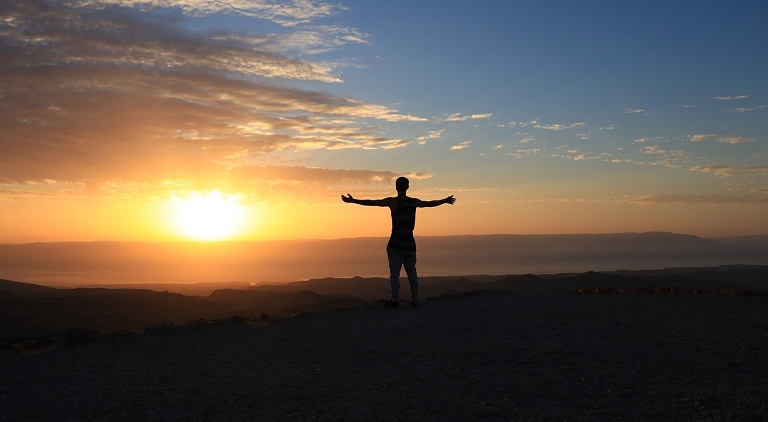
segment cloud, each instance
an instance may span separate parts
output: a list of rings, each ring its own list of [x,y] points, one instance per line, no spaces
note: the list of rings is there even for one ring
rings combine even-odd
[[[380,147],[383,149],[391,149],[404,147],[411,143],[411,141],[409,140],[397,140],[393,141],[390,139],[386,138],[382,138],[382,144],[384,144]]]
[[[156,196],[165,197],[202,190],[236,191],[247,202],[278,202],[291,198],[297,199],[316,198],[346,190],[359,190],[369,186],[391,186],[397,177],[404,176],[416,181],[432,177],[431,173],[397,173],[390,171],[357,170],[318,168],[297,166],[253,165],[228,170],[232,173],[225,181],[221,179],[194,180],[189,178],[173,180],[166,180],[159,184],[146,184],[132,183],[129,187],[124,184],[107,183],[97,186],[70,185],[64,189],[46,190],[18,189],[0,189],[0,200],[32,200],[36,198],[102,196],[129,196],[136,193],[143,197],[149,192]]]
[[[714,99],[720,101],[724,101],[739,100],[749,98],[749,96],[747,95],[741,95],[737,96],[722,96],[714,97]]]
[[[757,106],[748,108],[736,108],[734,111],[734,112],[739,113],[743,113],[755,111],[764,108],[768,107],[764,105],[759,105],[761,106]]]
[[[607,161],[607,158],[611,156],[611,154],[605,153],[601,153],[597,155],[591,155],[579,154],[577,150],[569,150],[568,152],[575,155],[569,156],[564,157],[566,158],[570,158],[575,161],[590,160],[597,160],[602,159]],[[558,156],[557,154],[553,156]]]
[[[445,118],[437,119],[437,122],[458,122],[470,120],[483,119],[488,119],[493,115],[490,113],[482,114],[462,115],[459,113],[454,113]]]
[[[548,130],[559,131],[567,129],[584,127],[587,124],[583,122],[578,122],[567,125],[559,124],[552,124],[548,125],[540,124],[536,119],[530,123],[536,128]]]
[[[111,5],[149,10],[156,8],[166,8],[181,9],[185,14],[193,16],[201,16],[219,13],[252,17],[268,20],[286,26],[293,26],[337,14],[343,7],[339,5],[315,0],[286,0],[282,1],[264,0],[229,0],[225,2],[205,0],[70,0],[69,4],[80,7],[103,8]]]
[[[717,140],[722,143],[727,143],[732,145],[754,141],[755,139],[751,137],[741,136],[727,136],[715,134],[698,134],[689,136],[689,142],[698,142],[713,138]]]
[[[650,146],[641,147],[640,153],[653,157],[653,161],[650,161],[644,164],[654,166],[661,166],[669,168],[679,168],[690,162],[690,159],[684,151],[678,150],[668,150],[661,147],[652,145]],[[660,138],[652,138],[648,139],[640,139],[633,142],[634,143],[643,143],[647,141],[654,140]],[[639,165],[644,163],[635,162]]]
[[[546,151],[545,150],[538,148],[533,148],[529,149],[519,149],[514,152],[510,152],[506,154],[512,156],[516,158],[520,158],[524,156],[538,155],[543,153]]]
[[[657,146],[646,146],[648,147],[643,147],[643,153],[648,154],[663,154],[667,152],[667,151]]]
[[[768,197],[762,196],[749,196],[751,195],[739,196],[709,195],[649,195],[627,200],[627,202],[631,202],[650,205],[665,204],[673,204],[716,205],[725,204],[734,205],[763,204],[768,204]]]
[[[427,139],[428,140],[439,139],[444,131],[442,128],[441,130],[431,131],[429,131],[427,135],[421,136],[416,138],[419,142],[419,144],[426,144]]]
[[[224,33],[209,36],[213,40],[242,44],[254,49],[285,54],[293,52],[304,55],[318,55],[340,49],[350,44],[370,44],[369,35],[351,28],[347,28],[334,25],[319,25],[286,34],[260,34],[256,35],[248,34],[234,34]]]
[[[461,150],[467,148],[473,142],[471,141],[465,141],[460,144],[452,146],[450,149],[453,150]]]
[[[707,173],[713,173],[719,177],[736,177],[751,174],[768,174],[768,165],[760,166],[729,166],[717,164],[710,164],[712,165],[700,166],[696,166],[690,169],[690,171],[697,171]]]
[[[390,171],[335,169],[295,166],[280,166],[266,165],[264,166],[251,166],[242,168],[238,170],[244,176],[240,179],[246,181],[245,183],[254,183],[265,182],[269,183],[308,182],[324,185],[336,186],[341,185],[364,185],[380,183],[390,184],[398,177],[403,176],[413,179],[420,180],[429,178],[433,175],[426,173],[411,173],[403,174]]]
[[[713,134],[698,134],[690,136],[689,137],[688,141],[693,142],[698,142],[703,141],[710,138],[715,138],[719,135]]]
[[[689,161],[684,159],[670,158],[662,158],[662,159],[655,161],[647,163],[652,166],[661,166],[669,168],[679,168],[683,166],[679,163],[685,163]]]
[[[524,122],[511,121],[505,126],[510,127],[518,127],[516,126],[523,127],[527,127],[528,125],[528,123]]]
[[[339,80],[332,65],[296,59],[264,49],[223,32],[212,34],[191,33],[152,13],[151,7],[181,7],[190,15],[221,12],[210,8],[220,7],[237,9],[242,3],[196,2],[58,2],[7,0],[0,9],[0,171],[0,184],[26,184],[30,191],[40,191],[35,183],[51,179],[58,187],[74,183],[89,192],[104,192],[121,186],[128,191],[188,184],[199,186],[236,183],[255,162],[283,150],[366,148],[385,149],[407,146],[411,140],[384,137],[366,120],[399,121],[423,121],[427,119],[400,113],[388,107],[324,93],[283,86],[288,79],[336,84]],[[298,23],[338,12],[338,6],[306,1],[282,2],[247,1],[249,17],[258,8],[269,9],[265,15]],[[124,8],[135,4],[138,10]]]
[[[654,137],[652,138],[640,138],[633,141],[633,143],[644,143],[650,141],[654,141],[662,138],[658,137]]]
[[[625,114],[633,114],[646,113],[646,110],[640,109],[624,108]]]
[[[233,74],[243,78],[256,77],[279,78],[328,82],[341,82],[328,65],[281,56],[262,50],[256,50],[240,43],[187,32],[150,15],[137,16],[125,10],[112,8],[99,10],[69,8],[55,3],[36,2],[26,6],[22,0],[9,0],[10,4],[4,11],[3,52],[4,68],[67,66],[71,68],[86,68],[114,66],[135,71],[192,71],[200,69],[210,72]]]
[[[723,143],[727,143],[733,145],[741,143],[751,142],[755,139],[751,137],[739,136],[727,136],[725,137],[718,137],[718,141]]]

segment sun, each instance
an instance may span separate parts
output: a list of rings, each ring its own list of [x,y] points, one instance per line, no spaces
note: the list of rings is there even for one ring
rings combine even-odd
[[[209,192],[193,192],[187,198],[173,197],[173,219],[180,234],[192,239],[208,241],[223,240],[236,236],[242,228],[246,214],[245,207],[240,204],[241,196],[224,194],[218,191]]]

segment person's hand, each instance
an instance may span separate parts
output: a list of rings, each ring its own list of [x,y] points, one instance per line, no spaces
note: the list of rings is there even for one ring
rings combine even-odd
[[[456,199],[452,195],[444,199],[444,202],[448,204],[453,205],[455,203]]]
[[[346,203],[350,203],[352,202],[354,198],[349,194],[347,194],[346,198],[342,193],[341,197],[342,201]]]

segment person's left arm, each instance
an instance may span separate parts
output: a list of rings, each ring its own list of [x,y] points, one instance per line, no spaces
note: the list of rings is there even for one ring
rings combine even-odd
[[[416,207],[435,207],[440,205],[447,204],[453,205],[456,200],[452,195],[443,199],[436,200],[425,201],[418,199],[416,201]]]

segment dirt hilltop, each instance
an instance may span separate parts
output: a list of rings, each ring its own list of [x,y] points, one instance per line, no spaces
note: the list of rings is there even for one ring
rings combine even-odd
[[[477,420],[766,420],[768,395],[768,322],[765,296],[728,296],[668,294],[546,294],[485,294],[450,296],[424,302],[420,308],[393,309],[373,306],[341,311],[307,314],[267,326],[224,324],[119,338],[111,337],[74,347],[33,355],[1,350],[0,421],[25,420],[165,420],[169,421],[236,420]]]

